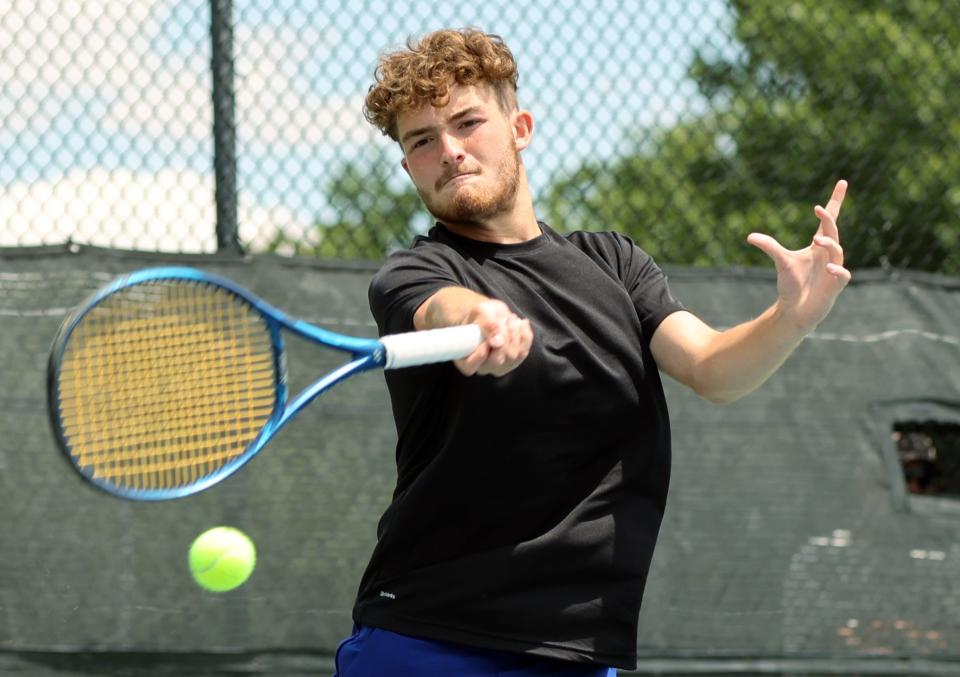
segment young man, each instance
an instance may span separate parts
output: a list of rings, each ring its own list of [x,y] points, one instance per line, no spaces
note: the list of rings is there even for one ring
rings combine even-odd
[[[669,423],[658,368],[712,401],[727,402],[745,395],[766,380],[828,312],[851,276],[844,268],[836,221],[847,185],[839,181],[827,208],[815,207],[820,224],[809,248],[789,252],[768,236],[753,233],[747,240],[771,256],[778,270],[778,298],[762,316],[723,332],[714,331],[672,298],[664,275],[647,254],[619,234],[595,232],[560,235],[536,218],[521,153],[532,141],[534,117],[516,105],[516,62],[499,37],[469,30],[436,32],[382,59],[365,104],[368,119],[401,145],[403,165],[437,224],[408,250],[392,255],[370,284],[370,303],[381,333],[478,323],[486,340],[473,354],[456,362],[386,373],[398,431],[396,491],[378,527],[378,542],[361,583],[354,612],[355,632],[337,650],[338,677],[441,675],[604,675],[635,667],[638,612],[667,496],[670,450]]]

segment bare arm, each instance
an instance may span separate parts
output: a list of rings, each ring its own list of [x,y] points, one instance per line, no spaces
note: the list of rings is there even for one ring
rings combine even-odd
[[[529,353],[533,338],[533,333],[529,320],[519,318],[501,301],[487,297],[462,287],[448,287],[438,291],[426,300],[416,311],[413,319],[415,329],[419,330],[478,323],[485,336],[484,342],[470,355],[453,363],[465,375],[485,375],[502,376],[520,365]]]
[[[846,190],[846,182],[839,181],[826,208],[814,207],[820,223],[811,245],[799,251],[788,251],[768,235],[751,234],[747,241],[768,254],[775,263],[778,275],[778,300],[759,317],[722,332],[715,331],[690,313],[680,312],[670,315],[663,321],[651,340],[651,349],[659,368],[700,395],[716,402],[730,402],[747,394],[767,380],[811,331],[827,316],[839,294],[850,280],[850,272],[843,268],[843,254],[836,222]]]
[[[693,314],[684,311],[675,313],[664,319],[651,341],[651,349],[659,368],[703,397],[717,403],[727,403],[740,398],[757,388],[777,370],[803,339],[804,333],[798,330],[773,306],[757,318],[721,332],[712,329]]]

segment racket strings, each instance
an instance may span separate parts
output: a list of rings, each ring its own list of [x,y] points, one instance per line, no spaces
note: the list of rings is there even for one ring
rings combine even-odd
[[[262,317],[247,302],[219,287],[193,281],[171,280],[140,284],[117,292],[93,308],[74,329],[61,363],[59,396],[64,433],[76,464],[96,477],[130,489],[169,489],[189,485],[215,472],[239,456],[253,442],[275,409],[277,378],[270,333]]]

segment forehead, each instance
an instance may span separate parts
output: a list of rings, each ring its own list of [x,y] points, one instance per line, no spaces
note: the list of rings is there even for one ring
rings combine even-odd
[[[478,107],[486,109],[493,108],[499,109],[495,93],[492,87],[488,85],[461,85],[453,84],[449,90],[449,99],[445,105],[437,107],[427,103],[418,108],[399,112],[397,118],[397,131],[401,137],[407,130],[426,126],[439,124],[445,121],[452,115],[469,108]]]

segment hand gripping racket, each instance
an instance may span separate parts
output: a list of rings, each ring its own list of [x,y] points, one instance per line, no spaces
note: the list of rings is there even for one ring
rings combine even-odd
[[[231,281],[193,268],[165,267],[137,271],[114,280],[65,319],[56,335],[48,365],[48,402],[53,431],[62,451],[83,478],[113,495],[140,500],[164,500],[196,493],[231,475],[257,454],[290,419],[323,392],[354,374],[377,368],[398,368],[457,359],[470,354],[483,340],[479,327],[473,325],[384,336],[377,340],[340,335],[284,314]],[[288,402],[283,330],[351,355],[351,360],[321,378]]]

